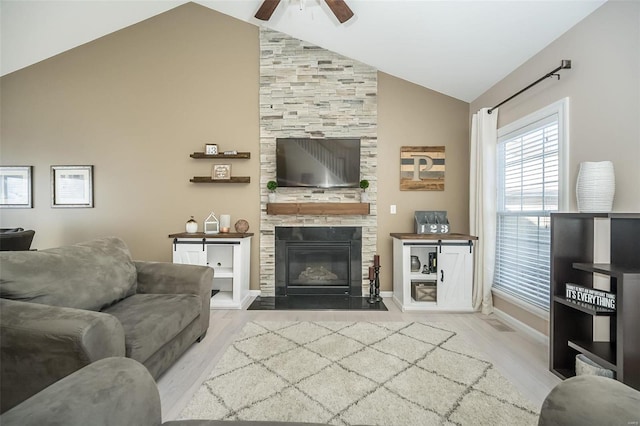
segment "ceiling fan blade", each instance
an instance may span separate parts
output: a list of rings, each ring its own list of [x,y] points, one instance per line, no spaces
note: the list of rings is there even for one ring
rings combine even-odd
[[[269,20],[276,8],[280,2],[280,0],[264,0],[260,7],[255,15],[255,18],[265,21]]]
[[[347,5],[344,0],[324,0],[328,6],[332,11],[340,23],[343,23],[350,19],[354,14],[352,11]]]

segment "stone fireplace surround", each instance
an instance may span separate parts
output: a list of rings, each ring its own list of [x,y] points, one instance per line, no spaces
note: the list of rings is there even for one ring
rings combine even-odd
[[[276,296],[275,277],[275,228],[280,226],[313,227],[325,226],[330,227],[353,226],[362,229],[361,270],[360,275],[362,294],[368,294],[368,281],[361,280],[366,277],[376,251],[377,236],[377,180],[376,176],[377,150],[377,70],[351,59],[269,29],[260,28],[260,181],[261,203],[260,244],[260,290],[263,297]],[[265,209],[269,198],[265,183],[276,178],[276,138],[360,138],[361,144],[360,177],[370,181],[369,193],[370,215],[268,215]],[[333,203],[359,203],[359,189],[278,188],[276,196],[278,203],[328,202]]]

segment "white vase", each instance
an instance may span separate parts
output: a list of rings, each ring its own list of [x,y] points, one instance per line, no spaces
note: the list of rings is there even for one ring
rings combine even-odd
[[[579,212],[592,213],[607,212],[611,212],[615,191],[615,180],[613,163],[609,161],[603,161],[601,162],[584,162],[580,164],[576,187],[577,206]]]
[[[368,203],[369,201],[369,196],[367,192],[366,191],[362,191],[360,195],[360,199],[361,203]]]
[[[268,202],[271,203],[275,203],[276,201],[276,193],[274,192],[269,192],[268,195]]]

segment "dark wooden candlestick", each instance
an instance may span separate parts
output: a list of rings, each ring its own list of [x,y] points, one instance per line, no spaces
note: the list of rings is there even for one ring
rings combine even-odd
[[[379,264],[369,268],[370,274],[369,273],[370,287],[370,295],[368,301],[371,304],[380,302],[383,299],[380,297],[379,282],[379,272],[380,268]],[[373,270],[373,280],[371,274],[371,273]]]

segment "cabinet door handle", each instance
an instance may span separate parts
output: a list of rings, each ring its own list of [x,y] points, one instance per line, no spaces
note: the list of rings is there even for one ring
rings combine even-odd
[[[444,270],[441,270],[441,276],[440,281],[443,282],[444,280]]]

